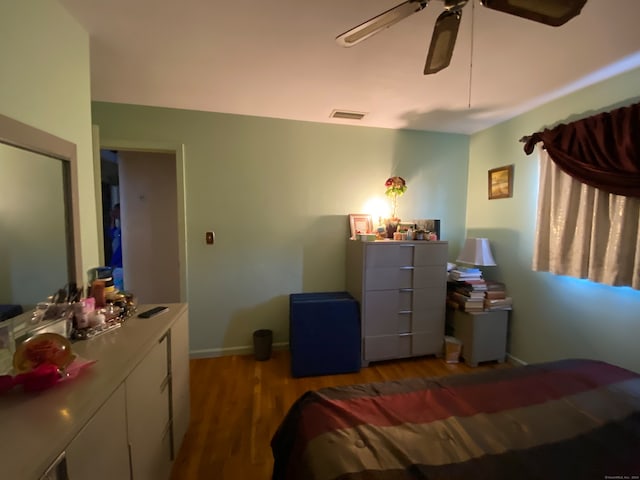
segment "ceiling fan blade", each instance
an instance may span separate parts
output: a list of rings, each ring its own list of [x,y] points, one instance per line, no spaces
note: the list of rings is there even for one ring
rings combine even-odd
[[[386,11],[343,33],[336,37],[336,42],[341,45],[346,47],[350,47],[391,26],[403,19],[425,8],[430,0],[409,0]]]
[[[461,10],[444,11],[438,18],[435,25],[430,45],[424,70],[425,75],[436,73],[445,68],[449,65],[452,57],[462,14]]]
[[[580,13],[587,0],[481,0],[481,4],[486,7],[492,9],[541,23],[552,26],[558,26],[562,25]]]

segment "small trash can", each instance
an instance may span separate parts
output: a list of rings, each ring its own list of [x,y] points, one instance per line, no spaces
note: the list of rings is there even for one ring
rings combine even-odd
[[[459,360],[462,348],[462,342],[458,339],[454,337],[449,336],[445,336],[445,363],[459,363]]]
[[[272,330],[265,329],[261,329],[254,332],[253,335],[254,350],[255,360],[260,361],[264,361],[269,360],[271,356],[272,344],[272,338],[273,334]]]

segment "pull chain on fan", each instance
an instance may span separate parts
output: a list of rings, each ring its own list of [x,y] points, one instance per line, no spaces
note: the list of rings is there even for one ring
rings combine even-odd
[[[472,11],[471,15],[472,17],[470,37],[470,54],[469,79],[468,102],[468,109],[471,109],[472,81],[473,65],[474,44],[474,40],[475,36],[474,37],[475,17],[475,5],[476,4],[472,3]]]
[[[558,26],[562,25],[580,13],[587,0],[480,0],[481,5],[487,8],[552,26]],[[469,0],[441,0],[444,4],[444,11],[439,15],[434,28],[423,74],[434,74],[445,68],[450,64],[462,15],[462,10]],[[422,10],[429,4],[431,0],[408,0],[396,6],[339,35],[336,40],[341,46],[350,47],[395,24],[401,20]]]

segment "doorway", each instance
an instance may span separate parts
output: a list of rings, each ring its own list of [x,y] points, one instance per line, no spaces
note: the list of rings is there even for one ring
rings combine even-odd
[[[123,275],[121,232],[119,205],[120,200],[119,189],[118,152],[114,150],[100,150],[100,158],[102,213],[102,231],[104,258],[104,265],[112,269],[115,287],[119,290],[125,290]]]
[[[105,264],[112,267],[117,288],[132,292],[141,304],[170,303],[182,301],[179,220],[176,153],[119,149],[102,149],[100,153],[101,167],[103,237]],[[117,264],[121,258],[121,267]]]

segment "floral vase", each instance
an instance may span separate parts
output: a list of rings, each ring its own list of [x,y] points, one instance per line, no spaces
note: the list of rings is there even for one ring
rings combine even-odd
[[[393,234],[395,233],[400,222],[400,218],[389,218],[391,219],[387,219],[385,223],[386,227],[387,238],[393,238]]]

